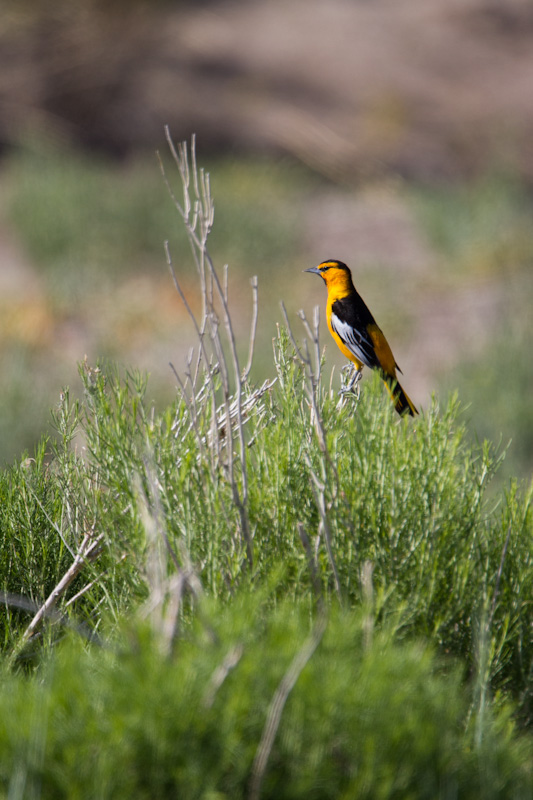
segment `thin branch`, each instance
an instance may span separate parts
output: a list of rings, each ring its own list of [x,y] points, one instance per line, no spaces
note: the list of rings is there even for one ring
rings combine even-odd
[[[188,216],[188,211],[182,207],[177,198],[167,177],[165,169],[162,160],[158,151],[157,150],[156,154],[162,175],[162,177],[168,192],[176,208],[184,219]]]
[[[308,454],[304,452],[304,457],[308,466],[312,480],[311,486],[320,518],[320,527],[324,535],[324,543],[333,574],[336,591],[339,601],[343,602],[342,586],[333,551],[331,530],[329,524],[325,491],[326,487],[324,482],[320,480],[312,464]]]
[[[196,318],[182,290],[176,274],[174,268],[167,241],[165,244],[165,250],[167,261],[173,280],[176,289],[193,323],[206,364],[209,363],[209,357],[205,345],[203,329],[201,330],[196,320]],[[212,390],[211,395],[212,417],[215,418],[216,410],[216,389],[212,373],[209,369],[208,373],[211,383]],[[220,456],[219,451],[216,455]]]
[[[242,644],[238,643],[230,649],[221,665],[218,666],[211,677],[207,690],[204,696],[202,704],[204,708],[211,708],[214,702],[215,697],[218,690],[226,679],[231,670],[235,668],[241,659],[244,649]]]
[[[61,529],[53,520],[37,495],[31,486],[27,486],[34,499],[45,516],[48,522],[51,526],[56,532],[60,538],[63,544],[73,558],[76,558],[76,553],[66,540]]]
[[[87,584],[65,603],[64,607],[65,609],[72,605],[79,599],[88,591],[101,580],[102,577],[108,572],[110,568],[107,568],[99,573],[96,578],[92,580]],[[124,553],[118,560],[115,564],[119,564],[126,560],[127,554]]]
[[[315,310],[315,331],[311,330],[303,311],[298,313],[315,347],[317,354],[316,368],[314,370],[306,339],[303,345],[304,351],[298,346],[292,330],[284,304],[280,303],[291,342],[300,361],[303,365],[307,381],[306,390],[312,409],[312,421],[316,431],[320,450],[327,455],[327,447],[324,427],[318,404],[318,394],[321,369],[319,347],[319,311]]]
[[[324,600],[317,561],[312,551],[310,541],[304,526],[301,522],[297,522],[297,528],[300,540],[304,548],[307,557],[313,590],[318,603],[321,608],[323,608]]]
[[[280,305],[284,318],[288,334],[294,349],[299,359],[304,365],[308,363],[306,359],[302,353],[298,344],[293,334],[292,329],[284,303],[280,300]]]
[[[325,612],[320,614],[310,635],[294,658],[282,679],[271,701],[262,735],[253,764],[249,796],[249,800],[259,800],[262,783],[275,738],[280,724],[283,711],[290,693],[294,687],[301,673],[311,658],[321,641],[327,627],[327,618]]]
[[[58,601],[85,566],[96,559],[102,550],[101,543],[105,534],[100,534],[95,540],[91,534],[86,534],[71,565],[35,615],[23,634],[21,642],[24,643],[33,635],[45,616],[49,615],[51,609],[55,607]]]
[[[207,241],[214,222],[214,210],[209,173],[198,167],[196,155],[196,142],[194,136],[191,141],[190,157],[185,143],[175,146],[167,125],[165,134],[183,185],[184,195],[183,204],[177,202],[170,187],[170,192],[177,210],[184,222],[201,285],[202,311],[201,324],[197,322],[184,296],[175,273],[167,244],[165,248],[168,264],[176,287],[193,323],[197,335],[200,341],[200,348],[195,378],[191,379],[192,403],[197,404],[196,379],[201,358],[209,365],[205,334],[208,330],[212,348],[218,361],[225,418],[227,465],[227,477],[231,488],[234,504],[239,514],[242,540],[245,546],[248,565],[253,566],[253,542],[248,515],[248,485],[243,407],[243,383],[250,372],[257,321],[257,285],[253,285],[254,304],[250,355],[244,372],[241,377],[234,333],[228,303],[228,268],[224,267],[223,279],[221,283],[207,248]],[[217,387],[211,380],[211,444],[215,444],[218,463],[222,464],[222,452],[220,442],[220,417],[217,413],[216,406]],[[215,305],[215,294],[222,307],[222,316],[229,346],[232,367],[227,363]],[[236,459],[232,443],[235,430],[239,444],[239,479],[235,473]],[[234,375],[235,387],[235,397],[230,394],[230,373]],[[169,184],[162,167],[165,183]],[[195,200],[190,200],[192,191]],[[185,388],[181,385],[182,395]],[[189,415],[192,409],[188,406]]]
[[[248,483],[246,463],[246,449],[243,426],[242,413],[242,384],[235,338],[229,308],[217,274],[209,254],[205,253],[223,308],[225,325],[230,347],[233,363],[236,387],[237,431],[240,449],[241,478],[242,482],[242,499],[239,493],[235,480],[232,480],[232,487],[235,503],[238,509],[241,520],[241,527],[246,546],[248,563],[249,567],[253,568],[253,544],[247,511],[248,493]],[[228,427],[230,424],[229,413],[228,415]]]
[[[320,379],[321,369],[321,357],[319,341],[320,309],[319,305],[315,305],[313,313],[313,330],[310,326],[303,310],[298,311],[298,316],[302,321],[309,338],[313,343],[315,347],[315,368],[314,373],[315,383],[318,385]]]
[[[258,318],[258,276],[253,276],[251,280],[252,292],[252,298],[253,306],[248,359],[242,377],[245,382],[248,378],[251,370],[254,352]]]
[[[332,543],[332,535],[328,518],[328,504],[326,500],[326,489],[328,473],[334,476],[334,488],[338,491],[338,474],[329,454],[324,426],[318,400],[321,372],[321,357],[319,343],[319,311],[315,307],[313,329],[309,324],[303,311],[299,311],[299,316],[303,323],[306,331],[314,346],[315,354],[315,365],[314,369],[306,339],[303,351],[296,343],[284,304],[280,303],[284,315],[288,333],[297,355],[304,368],[306,380],[306,390],[311,408],[311,417],[317,436],[318,444],[321,455],[320,462],[322,478],[320,478],[312,463],[309,453],[304,453],[304,457],[308,466],[311,478],[311,486],[320,518],[320,531],[322,532],[328,558],[333,574],[336,591],[339,601],[343,602],[342,586],[334,555]]]

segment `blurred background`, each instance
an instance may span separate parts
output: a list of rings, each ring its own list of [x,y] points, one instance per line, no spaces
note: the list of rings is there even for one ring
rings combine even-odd
[[[162,129],[167,123],[175,142],[197,134],[198,161],[210,171],[216,208],[211,248],[217,266],[229,263],[230,295],[244,353],[251,314],[250,277],[259,275],[260,310],[255,380],[272,375],[271,347],[282,298],[299,331],[296,310],[324,309],[326,291],[318,279],[301,271],[329,257],[344,260],[352,267],[355,283],[387,335],[404,373],[403,385],[419,407],[427,405],[433,392],[444,401],[455,388],[466,408],[463,418],[474,437],[509,447],[502,474],[530,481],[533,467],[533,361],[531,350],[533,283],[533,10],[530,0],[244,0],[225,1],[57,0],[53,3],[0,0],[0,463],[10,462],[50,429],[50,411],[64,385],[78,386],[76,362],[107,357],[150,372],[149,394],[159,406],[173,396],[176,386],[168,362],[182,370],[194,335],[168,274],[162,242],[168,238],[176,269],[193,304],[196,300],[195,275],[183,229],[163,183],[154,151],[159,150],[178,189]],[[322,324],[328,367],[342,363]]]

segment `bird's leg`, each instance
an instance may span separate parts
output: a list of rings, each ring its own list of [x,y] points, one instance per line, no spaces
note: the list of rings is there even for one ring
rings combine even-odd
[[[359,383],[361,379],[362,375],[362,367],[358,368],[354,366],[349,383],[347,387],[347,391],[353,391],[359,397],[360,392],[360,388]]]
[[[345,381],[345,376],[347,372],[351,372],[353,365],[347,364],[341,368],[341,387],[338,393],[339,396],[343,396],[348,390]]]
[[[342,372],[344,372],[351,369],[351,374],[347,384],[342,383],[339,395],[344,395],[348,393],[354,393],[358,401],[360,394],[360,387],[359,383],[362,376],[362,365],[359,369],[354,365],[343,367]]]

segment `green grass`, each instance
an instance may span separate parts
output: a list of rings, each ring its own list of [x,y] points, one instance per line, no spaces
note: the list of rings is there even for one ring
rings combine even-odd
[[[396,416],[380,382],[366,382],[357,409],[336,410],[336,400],[323,391],[320,398],[330,462],[317,444],[304,397],[304,376],[282,336],[279,342],[277,387],[247,426],[249,495],[247,510],[253,533],[254,566],[250,571],[223,459],[219,463],[199,444],[210,428],[209,402],[197,409],[195,434],[182,401],[155,415],[145,401],[146,381],[139,375],[120,376],[114,368],[83,369],[84,399],[80,406],[66,396],[55,417],[59,440],[53,455],[44,451],[0,474],[1,588],[41,603],[64,573],[84,532],[105,536],[99,560],[85,568],[58,604],[64,622],[47,621],[41,633],[26,643],[21,637],[30,614],[11,606],[2,612],[3,657],[19,668],[5,678],[0,700],[2,720],[0,774],[5,792],[21,782],[44,796],[246,796],[269,702],[321,608],[308,557],[296,531],[302,524],[316,553],[316,569],[329,619],[327,631],[289,696],[264,779],[264,796],[448,797],[454,786],[463,797],[527,797],[531,787],[531,739],[514,728],[511,709],[528,729],[531,723],[533,515],[529,498],[512,489],[495,504],[486,491],[498,463],[488,448],[469,445],[455,399],[442,410],[436,405],[411,423]],[[322,532],[311,470],[323,475],[332,551],[342,585],[339,601]],[[167,638],[177,568],[197,576],[182,596],[175,637]],[[234,657],[219,689],[214,676],[231,653]],[[90,630],[99,643],[83,643]]]

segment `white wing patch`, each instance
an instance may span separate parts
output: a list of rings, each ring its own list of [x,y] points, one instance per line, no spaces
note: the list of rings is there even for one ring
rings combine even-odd
[[[376,367],[377,361],[372,341],[367,334],[356,330],[349,324],[340,320],[338,316],[332,312],[331,317],[331,326],[334,331],[339,337],[348,350],[361,362],[365,365],[371,368]]]

